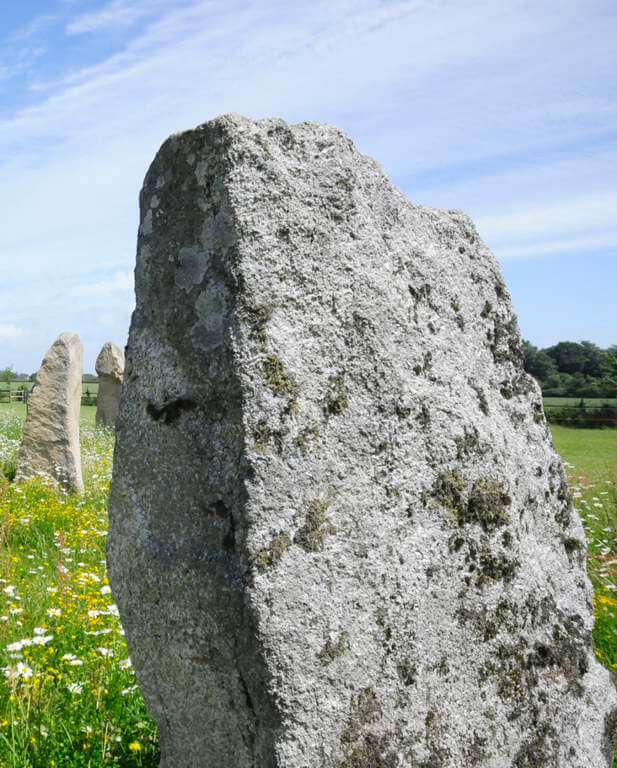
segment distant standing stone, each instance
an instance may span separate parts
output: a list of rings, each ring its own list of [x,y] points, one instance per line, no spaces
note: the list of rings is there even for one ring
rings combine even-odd
[[[24,425],[22,442],[19,452],[16,480],[24,480],[39,475],[50,477],[67,490],[81,492],[83,488],[81,464],[79,427],[80,423],[81,387],[83,368],[83,348],[78,335],[73,333],[62,333],[52,345],[45,356],[37,375],[36,384],[29,398],[27,417]]]
[[[169,139],[156,156],[142,189],[136,282],[137,303],[131,324],[110,502],[109,572],[141,689],[159,727],[163,768],[608,768],[617,699],[607,671],[596,661],[591,647],[592,594],[585,570],[586,541],[547,428],[538,385],[524,372],[520,336],[508,292],[494,258],[464,213],[415,206],[393,187],[374,161],[358,153],[349,139],[333,127],[226,116]]]
[[[123,351],[111,342],[107,342],[103,346],[95,364],[96,372],[99,378],[99,386],[97,398],[96,425],[115,427],[117,420],[125,362]]]

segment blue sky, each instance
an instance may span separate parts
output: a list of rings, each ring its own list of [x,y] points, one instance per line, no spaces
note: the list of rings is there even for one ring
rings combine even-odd
[[[0,366],[11,364],[19,371],[35,371],[52,339],[64,329],[81,333],[89,371],[103,341],[125,342],[133,299],[132,281],[137,223],[137,196],[146,169],[165,137],[230,110],[254,117],[279,116],[293,122],[309,119],[336,124],[350,135],[360,150],[372,155],[414,203],[462,209],[470,214],[503,267],[525,337],[542,347],[562,339],[589,339],[603,345],[617,343],[617,9],[615,0],[196,0],[21,0],[0,5]]]

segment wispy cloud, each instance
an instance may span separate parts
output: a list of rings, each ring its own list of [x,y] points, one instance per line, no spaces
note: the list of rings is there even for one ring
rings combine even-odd
[[[0,290],[0,299],[35,315],[35,306],[48,305],[69,323],[98,325],[90,309],[111,300],[125,331],[128,312],[128,277],[133,262],[139,185],[154,152],[167,135],[228,111],[335,123],[352,135],[360,149],[378,158],[397,183],[415,202],[466,209],[478,219],[480,231],[501,259],[525,261],[557,254],[592,254],[609,246],[613,236],[617,166],[617,7],[602,0],[566,0],[556,15],[553,1],[493,3],[488,0],[265,0],[256,4],[240,0],[101,0],[91,3],[56,3],[54,20],[42,17],[22,29],[22,50],[36,45],[40,58],[0,58],[5,79],[21,65],[20,80],[0,114],[0,255],[21,268],[12,285],[28,280],[28,291]],[[72,297],[71,313],[54,303],[67,289]]]
[[[170,8],[168,0],[146,0],[142,2],[135,0],[112,0],[96,11],[78,15],[66,24],[66,31],[68,35],[75,35],[127,28],[147,17],[154,15],[166,6]]]
[[[71,287],[70,292],[73,296],[82,297],[106,297],[112,294],[118,293],[131,295],[133,288],[133,276],[132,272],[126,271],[118,271],[109,278],[87,283],[78,284]]]
[[[11,345],[21,342],[27,335],[27,330],[12,323],[0,323],[0,343]]]

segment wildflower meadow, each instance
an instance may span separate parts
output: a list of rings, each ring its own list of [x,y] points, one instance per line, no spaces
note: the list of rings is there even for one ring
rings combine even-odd
[[[136,683],[118,615],[106,576],[105,549],[107,526],[106,506],[111,472],[113,434],[108,430],[82,427],[82,452],[86,490],[83,496],[67,495],[41,480],[17,484],[6,479],[13,476],[23,417],[0,411],[0,590],[0,768],[68,768],[106,766],[158,766],[156,729],[148,716]]]

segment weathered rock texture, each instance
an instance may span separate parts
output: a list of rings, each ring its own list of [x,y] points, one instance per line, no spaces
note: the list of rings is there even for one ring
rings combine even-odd
[[[69,491],[83,491],[79,432],[82,376],[83,368],[83,348],[78,335],[73,333],[62,333],[55,341],[46,354],[37,375],[36,384],[29,398],[27,417],[24,425],[22,442],[19,453],[16,480],[24,480],[41,474],[52,479]]]
[[[96,425],[115,427],[118,414],[124,369],[125,362],[124,352],[111,342],[107,342],[103,346],[95,363],[95,367],[99,380],[99,387],[97,397]]]
[[[136,277],[137,305],[130,332],[111,500],[110,574],[142,690],[159,726],[165,768],[474,768],[598,768],[609,765],[616,693],[591,650],[591,594],[585,571],[585,539],[547,430],[538,386],[523,372],[519,331],[498,266],[465,214],[413,206],[391,185],[377,165],[332,127],[227,116],[167,140],[157,156],[143,187]]]

